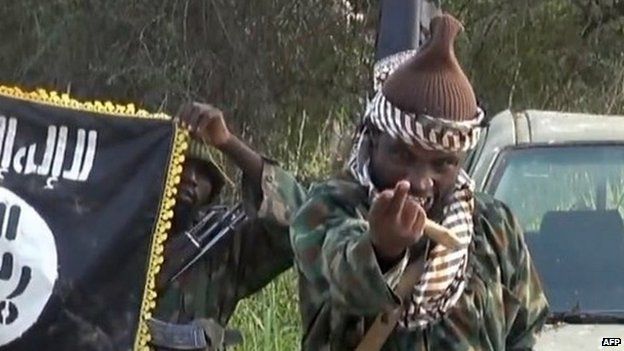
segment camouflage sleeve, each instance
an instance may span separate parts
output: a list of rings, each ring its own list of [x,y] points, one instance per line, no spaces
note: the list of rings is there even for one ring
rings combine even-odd
[[[255,191],[254,186],[251,181],[244,176],[242,185],[243,191],[243,199],[247,209],[260,219],[264,225],[271,229],[281,228],[287,232],[292,216],[300,205],[306,200],[306,189],[295,178],[291,173],[286,171],[280,167],[278,163],[268,158],[263,157],[264,162],[260,185],[260,192]]]
[[[344,309],[347,313],[371,316],[398,306],[400,302],[398,298],[393,292],[387,281],[397,276],[389,271],[385,278],[378,264],[368,232],[368,222],[338,204],[329,197],[319,194],[311,198],[302,207],[296,215],[291,226],[291,237],[296,264],[305,279],[319,291],[328,291],[332,307]],[[403,259],[395,269],[405,268]]]
[[[292,266],[293,258],[289,235],[289,226],[291,217],[307,196],[303,186],[295,179],[293,175],[283,169],[275,162],[265,158],[261,181],[261,198],[257,197],[247,179],[243,180],[244,201],[247,209],[252,212],[251,218],[248,223],[241,228],[237,242],[240,247],[240,254],[238,258],[238,294],[240,298],[247,297],[262,288],[278,275]]]
[[[548,304],[538,275],[525,242],[522,229],[509,209],[503,205],[506,219],[505,229],[511,234],[507,237],[511,240],[508,253],[513,270],[504,278],[506,287],[504,294],[505,312],[508,332],[506,342],[507,349],[512,351],[527,350],[532,350],[536,342],[537,335],[545,323],[548,313]]]

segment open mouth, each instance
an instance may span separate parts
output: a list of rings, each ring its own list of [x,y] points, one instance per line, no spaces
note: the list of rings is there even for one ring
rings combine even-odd
[[[434,199],[433,197],[415,197],[411,197],[418,202],[421,207],[427,212],[433,207]]]

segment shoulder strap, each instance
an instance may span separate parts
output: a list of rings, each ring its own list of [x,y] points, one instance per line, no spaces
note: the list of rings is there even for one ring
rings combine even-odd
[[[356,349],[356,351],[379,351],[382,347],[391,333],[394,329],[402,313],[404,306],[401,306],[391,311],[379,314],[372,325],[366,333]],[[419,259],[409,264],[406,268],[399,282],[394,290],[397,295],[404,301],[406,297],[410,294],[413,287],[418,281],[424,271],[425,259],[425,255],[421,255]]]

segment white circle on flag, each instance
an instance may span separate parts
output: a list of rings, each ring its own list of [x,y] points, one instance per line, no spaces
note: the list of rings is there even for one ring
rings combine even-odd
[[[0,341],[0,346],[8,344],[21,336],[36,323],[52,293],[55,282],[58,276],[57,265],[57,252],[53,234],[46,222],[35,209],[14,193],[4,187],[0,187]]]

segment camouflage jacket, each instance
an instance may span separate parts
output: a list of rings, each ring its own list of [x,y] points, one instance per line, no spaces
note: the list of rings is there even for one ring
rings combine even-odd
[[[299,205],[303,203],[306,193],[293,176],[269,160],[265,160],[261,183],[262,193],[259,199],[253,194],[247,181],[243,179],[244,206],[255,213],[250,213],[250,218],[240,226],[236,232],[223,240],[202,260],[198,262],[169,286],[158,300],[155,317],[168,322],[177,323],[185,323],[198,318],[211,318],[225,326],[240,300],[258,291],[291,266],[293,259],[288,232],[291,216]]]
[[[308,200],[297,213],[291,227],[291,238],[300,280],[300,303],[304,333],[302,344],[303,350],[353,350],[377,315],[400,305],[400,299],[392,292],[378,265],[368,233],[368,223],[365,218],[368,208],[367,192],[354,181],[334,179],[312,188],[308,195]],[[442,350],[457,351],[480,350],[531,350],[535,342],[536,333],[540,330],[547,316],[547,302],[518,224],[506,206],[484,194],[476,194],[475,199],[475,234],[469,253],[468,284],[458,303],[440,320],[422,330],[410,331],[394,330],[382,350]]]

